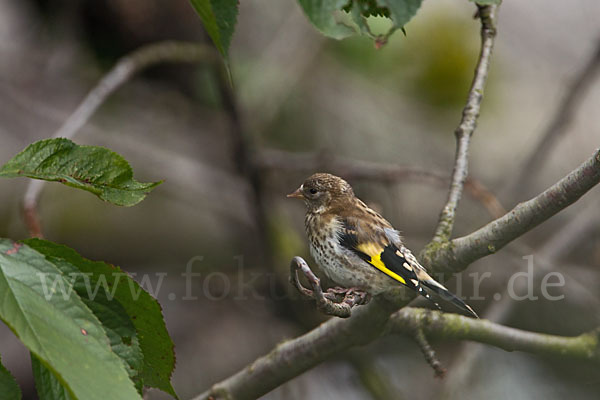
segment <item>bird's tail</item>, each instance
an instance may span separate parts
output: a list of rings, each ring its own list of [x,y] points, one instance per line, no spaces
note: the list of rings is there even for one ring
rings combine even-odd
[[[432,303],[438,310],[442,310],[441,306],[431,297],[427,291],[423,289],[421,285],[418,285],[416,288],[417,293],[424,297]]]
[[[424,279],[420,279],[420,281],[424,286],[433,291],[437,294],[443,299],[453,304],[462,310],[468,313],[475,318],[479,318],[473,309],[461,299],[452,293],[445,287],[436,281],[427,274],[426,273]]]

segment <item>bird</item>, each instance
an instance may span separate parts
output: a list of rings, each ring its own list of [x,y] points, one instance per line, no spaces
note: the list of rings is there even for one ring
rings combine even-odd
[[[478,318],[474,310],[440,283],[433,279],[409,249],[405,247],[399,231],[377,212],[369,207],[355,195],[353,189],[343,178],[327,173],[315,173],[309,177],[294,191],[286,196],[303,200],[306,206],[305,225],[311,255],[327,277],[337,284],[347,288],[363,291],[371,295],[378,295],[400,285],[406,286],[432,302],[439,309],[439,304],[428,294],[428,289],[443,299],[450,302],[473,317]]]

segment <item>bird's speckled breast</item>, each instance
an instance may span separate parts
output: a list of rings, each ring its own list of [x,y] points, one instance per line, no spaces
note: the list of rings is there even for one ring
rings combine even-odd
[[[337,284],[347,288],[361,288],[375,294],[387,289],[391,282],[390,278],[380,273],[367,263],[348,250],[342,247],[339,242],[339,236],[342,229],[342,224],[334,215],[328,214],[307,213],[305,220],[305,225],[309,242],[310,253],[327,277]]]

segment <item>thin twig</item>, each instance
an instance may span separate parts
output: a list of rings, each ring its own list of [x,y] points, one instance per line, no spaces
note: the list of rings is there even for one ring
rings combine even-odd
[[[492,50],[496,33],[496,16],[497,6],[492,5],[488,6],[478,6],[478,16],[481,21],[481,48],[478,61],[473,80],[466,104],[463,110],[461,122],[455,132],[456,140],[456,151],[454,167],[447,201],[441,212],[438,225],[433,240],[437,242],[447,242],[451,238],[455,217],[456,210],[462,194],[464,183],[468,174],[468,154],[471,137],[475,129],[489,69]]]
[[[431,366],[435,373],[435,377],[439,378],[443,378],[447,371],[442,365],[440,361],[438,360],[434,350],[429,343],[425,335],[422,327],[418,326],[415,330],[414,334],[414,338],[418,345],[427,363]]]
[[[374,297],[368,305],[356,308],[349,319],[332,318],[306,334],[281,344],[268,354],[258,359],[248,367],[217,384],[209,391],[195,398],[199,400],[212,396],[222,400],[225,395],[238,400],[257,398],[330,357],[350,347],[369,343],[384,334],[391,314],[406,304],[411,300],[391,295]],[[438,246],[435,253],[430,247],[427,262],[432,272],[456,272],[464,270],[470,263],[493,252],[531,229],[573,203],[600,181],[600,149],[587,161],[544,192],[470,235],[456,239],[444,246]],[[451,315],[459,318],[461,328],[447,333],[448,338],[480,341],[508,349],[539,352],[600,361],[597,336],[586,335],[576,338],[566,338],[525,332],[524,340],[514,341],[511,336],[520,331],[498,326],[494,334],[485,335],[483,329],[473,329],[482,321]],[[424,326],[426,335],[445,337],[444,330],[431,331]],[[490,322],[485,321],[486,326],[494,328]]]
[[[56,132],[51,136],[56,138],[60,137],[71,138],[85,125],[96,111],[107,99],[113,93],[133,76],[143,70],[154,65],[164,63],[217,63],[219,59],[213,48],[204,44],[183,42],[166,41],[144,46],[121,58],[117,63],[86,96],[76,109]],[[41,226],[37,210],[38,199],[44,184],[42,180],[30,180],[23,201],[25,221],[31,237],[42,237]]]
[[[600,38],[592,55],[585,66],[577,76],[556,109],[552,114],[553,117],[538,142],[532,149],[531,153],[525,158],[525,161],[516,175],[511,175],[518,177],[511,186],[510,193],[515,193],[519,190],[530,187],[531,182],[539,173],[541,168],[558,141],[566,132],[577,111],[580,103],[596,78],[600,68]]]
[[[349,180],[365,180],[377,182],[394,184],[403,181],[425,183],[445,188],[449,181],[447,174],[438,171],[426,170],[418,167],[393,165],[359,160],[349,159],[318,153],[295,153],[278,150],[264,150],[257,154],[254,161],[258,168],[268,171],[278,171],[305,172],[310,173],[321,170],[337,174]],[[502,206],[495,195],[479,181],[472,177],[468,177],[465,183],[465,189],[470,196],[481,203],[492,217],[497,218],[505,214],[506,210]]]
[[[498,198],[493,192],[486,187],[478,180],[469,176],[465,182],[465,189],[472,198],[479,201],[493,218],[498,218],[506,213],[506,209],[503,207]]]

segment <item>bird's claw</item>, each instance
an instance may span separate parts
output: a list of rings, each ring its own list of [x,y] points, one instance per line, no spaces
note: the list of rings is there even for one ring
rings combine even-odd
[[[339,303],[345,303],[352,307],[358,305],[362,305],[366,304],[370,301],[371,297],[368,293],[364,291],[357,288],[343,288],[338,286],[338,287],[329,288],[324,294],[326,298],[334,302]]]

